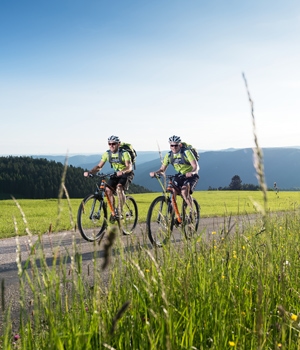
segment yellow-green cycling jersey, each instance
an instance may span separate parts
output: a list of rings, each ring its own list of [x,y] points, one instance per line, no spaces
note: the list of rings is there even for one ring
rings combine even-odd
[[[192,152],[193,151],[187,150],[183,152],[179,151],[178,153],[173,153],[172,158],[173,158],[171,163],[171,152],[168,152],[165,156],[163,160],[163,165],[167,166],[170,164],[174,166],[175,171],[182,173],[180,174],[185,174],[191,171],[192,171],[193,167],[190,165],[191,161],[197,161],[195,157]]]
[[[128,161],[131,163],[131,158],[129,152],[125,151],[113,153],[108,151],[106,151],[102,156],[101,160],[104,162],[106,162],[107,161],[111,163],[112,167],[115,171],[123,171],[126,167],[125,162]]]

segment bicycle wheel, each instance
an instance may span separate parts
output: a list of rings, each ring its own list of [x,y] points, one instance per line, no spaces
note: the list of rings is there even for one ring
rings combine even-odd
[[[171,204],[168,199],[163,196],[159,196],[152,202],[149,208],[146,221],[147,229],[148,236],[152,244],[157,246],[161,246],[167,242],[170,238],[174,223],[174,215]]]
[[[200,207],[197,201],[193,198],[192,197],[193,203],[193,210],[190,210],[187,205],[185,201],[183,202],[182,209],[182,213],[183,223],[182,225],[184,233],[186,238],[189,239],[197,232],[200,220]]]
[[[107,211],[105,203],[93,194],[91,194],[84,198],[80,205],[78,209],[77,220],[78,227],[81,234],[84,239],[88,241],[94,241],[101,238],[104,233],[107,226]]]
[[[132,233],[132,232],[135,228],[138,220],[138,208],[136,202],[133,197],[129,196],[126,196],[126,200],[123,206],[122,210],[122,214],[119,218],[119,225],[124,235],[128,235]]]

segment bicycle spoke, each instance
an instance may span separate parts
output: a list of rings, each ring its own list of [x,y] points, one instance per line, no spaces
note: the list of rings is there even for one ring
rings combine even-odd
[[[173,225],[173,215],[170,211],[168,202],[165,197],[162,196],[155,199],[150,206],[147,218],[147,225],[148,235],[151,243],[157,246],[161,246],[166,243],[169,239],[172,231]]]
[[[193,206],[192,208],[188,207],[186,203],[183,203],[182,215],[183,217],[183,230],[187,239],[190,239],[197,232],[200,218],[200,209],[198,204],[196,200],[194,198],[193,201]]]
[[[118,217],[118,221],[120,229],[123,233],[125,235],[129,235],[132,233],[136,226],[138,219],[138,210],[137,205],[134,199],[130,196],[126,196],[126,199],[122,209],[121,215]]]
[[[82,202],[79,207],[77,216],[78,226],[80,232],[83,238],[89,241],[94,241],[100,238],[104,233],[106,226],[106,219],[107,217],[106,208],[103,203],[103,201],[98,200],[95,195],[88,195]]]

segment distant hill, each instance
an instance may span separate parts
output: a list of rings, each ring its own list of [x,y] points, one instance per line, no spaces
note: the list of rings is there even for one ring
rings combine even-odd
[[[78,155],[68,156],[67,161],[68,165],[72,165],[76,167],[81,167],[84,169],[89,169],[93,167],[100,161],[102,155],[100,152],[99,154],[85,155]],[[150,161],[159,157],[159,156],[157,151],[142,151],[138,153],[136,160],[136,165],[138,165]],[[32,155],[33,158],[44,158],[48,160],[52,160],[64,164],[66,160],[66,156],[60,155]]]
[[[253,151],[250,147],[245,149],[232,149],[217,151],[207,151],[201,152],[199,161],[200,169],[200,179],[198,184],[196,190],[206,190],[210,187],[215,188],[228,186],[231,180],[234,175],[239,175],[243,184],[258,184],[255,171],[253,164]],[[272,187],[275,181],[279,189],[284,190],[300,190],[300,148],[263,148],[265,174],[266,182],[268,187]],[[150,177],[148,172],[156,170],[160,167],[160,161],[158,152],[152,151],[147,152],[138,152],[135,174],[134,183],[145,187],[153,191],[160,191],[159,183]],[[81,155],[69,157],[68,164],[84,168],[89,169],[99,162],[101,154],[85,156]],[[66,157],[58,156],[32,156],[57,161],[64,163]],[[172,167],[168,167],[168,173],[174,173]],[[106,165],[104,169],[110,169],[110,165]],[[161,151],[164,156],[167,151]]]

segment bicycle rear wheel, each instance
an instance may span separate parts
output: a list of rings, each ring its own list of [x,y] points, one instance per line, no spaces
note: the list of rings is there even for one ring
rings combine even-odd
[[[124,204],[122,210],[122,214],[120,218],[119,216],[119,225],[124,235],[128,235],[132,233],[132,232],[135,228],[138,220],[138,208],[136,202],[133,197],[129,196],[126,196],[126,200]]]
[[[107,211],[105,203],[101,200],[94,194],[91,194],[84,198],[80,205],[78,209],[77,218],[77,222],[79,230],[83,238],[88,241],[94,241],[100,239],[103,235],[107,226]]]
[[[182,209],[182,213],[183,223],[182,225],[184,233],[186,238],[189,239],[197,232],[200,220],[200,207],[197,201],[193,198],[192,197],[193,203],[193,207],[192,211],[187,205],[185,201],[183,202]]]
[[[148,237],[149,237],[150,241],[153,245],[160,246],[167,243],[170,238],[173,229],[174,223],[174,215],[171,204],[168,199],[163,196],[159,196],[152,202],[149,208],[146,221]]]

